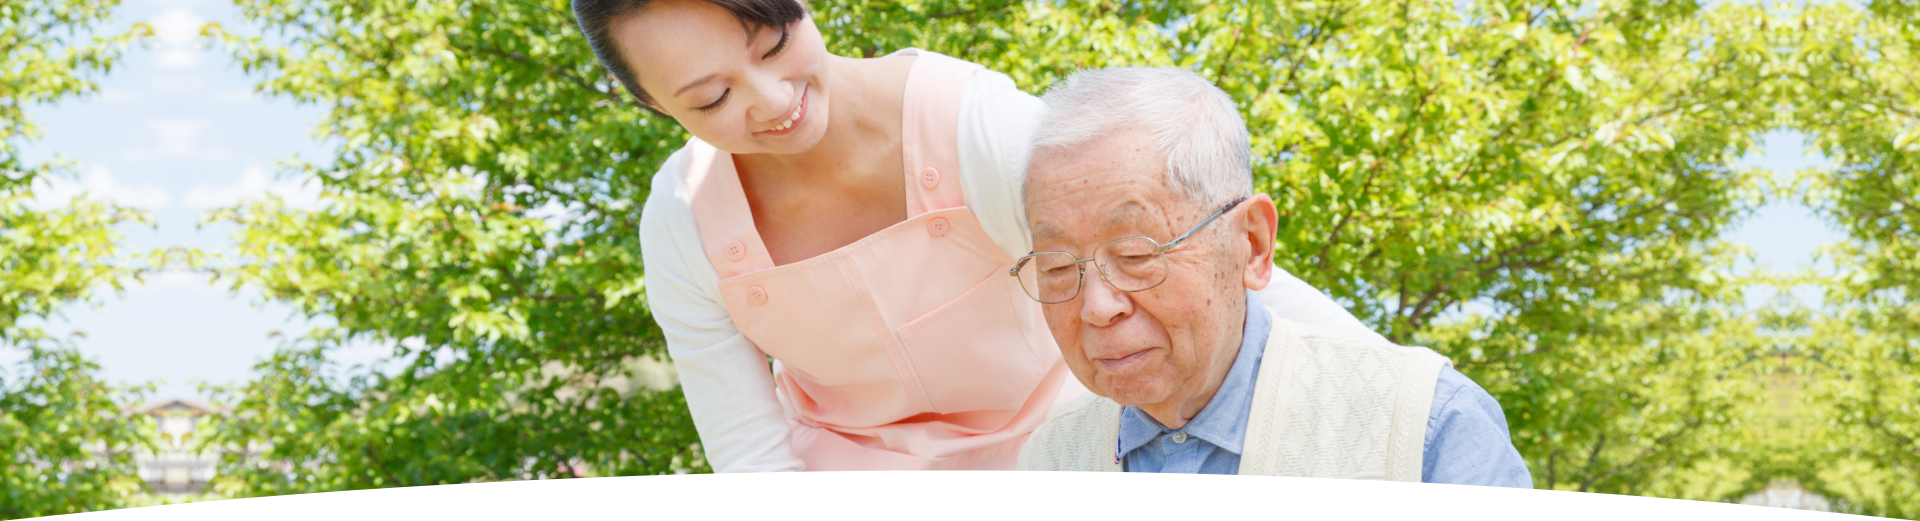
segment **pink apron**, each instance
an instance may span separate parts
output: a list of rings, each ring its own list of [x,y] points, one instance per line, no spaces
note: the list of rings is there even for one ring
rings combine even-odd
[[[741,333],[773,359],[777,391],[792,426],[791,445],[808,470],[1012,469],[1021,443],[1046,417],[1069,374],[1035,304],[1005,272],[1013,260],[991,240],[966,204],[958,177],[957,118],[961,96],[978,65],[923,51],[911,69],[905,90],[903,136],[908,219],[840,249],[785,266],[775,266],[760,239],[730,156],[695,140],[689,150],[687,179],[704,250],[719,275],[724,304]]]

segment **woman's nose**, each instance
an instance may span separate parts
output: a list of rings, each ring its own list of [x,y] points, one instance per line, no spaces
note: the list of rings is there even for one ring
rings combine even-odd
[[[753,80],[751,85],[752,97],[748,114],[756,123],[773,124],[781,122],[790,113],[796,99],[790,83],[781,78],[766,75]]]

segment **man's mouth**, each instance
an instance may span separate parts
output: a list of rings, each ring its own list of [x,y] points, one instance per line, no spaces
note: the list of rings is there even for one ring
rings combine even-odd
[[[1097,358],[1096,360],[1104,370],[1112,372],[1123,372],[1131,369],[1143,363],[1145,359],[1154,349],[1148,348],[1140,350],[1119,358]]]

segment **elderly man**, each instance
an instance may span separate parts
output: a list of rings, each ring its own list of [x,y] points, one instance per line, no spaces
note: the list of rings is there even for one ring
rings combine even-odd
[[[1503,414],[1493,398],[1432,351],[1277,318],[1254,294],[1274,277],[1272,258],[1278,216],[1269,195],[1252,193],[1249,136],[1230,98],[1190,71],[1168,69],[1112,69],[1081,72],[1047,93],[1023,190],[1034,250],[1011,270],[1029,296],[1044,303],[1046,321],[1075,377],[1095,394],[1070,407],[1032,435],[1019,459],[1022,469],[1309,476],[1532,487],[1528,470],[1509,439]]]

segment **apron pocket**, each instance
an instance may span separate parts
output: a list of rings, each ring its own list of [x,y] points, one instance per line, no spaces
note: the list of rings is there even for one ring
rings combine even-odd
[[[1034,352],[1020,326],[1009,288],[1013,280],[994,270],[988,277],[955,299],[901,326],[898,332],[901,344],[934,411],[944,414],[1020,407],[1049,369],[1034,357]]]

